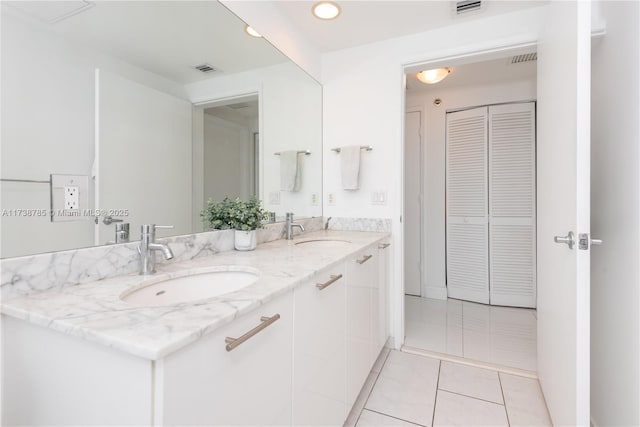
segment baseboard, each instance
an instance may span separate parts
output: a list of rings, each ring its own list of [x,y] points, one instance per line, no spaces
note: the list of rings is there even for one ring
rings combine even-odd
[[[447,291],[446,287],[438,286],[425,286],[423,289],[423,297],[428,298],[442,300],[447,300]]]

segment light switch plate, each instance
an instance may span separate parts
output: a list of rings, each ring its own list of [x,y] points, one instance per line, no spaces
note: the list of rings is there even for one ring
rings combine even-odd
[[[87,175],[73,175],[51,174],[51,222],[95,220],[89,209],[89,180]]]
[[[280,203],[280,193],[279,191],[269,192],[269,203],[272,205],[279,205]]]
[[[371,199],[371,203],[374,205],[386,205],[387,196],[387,192],[385,191],[374,191],[372,194]]]

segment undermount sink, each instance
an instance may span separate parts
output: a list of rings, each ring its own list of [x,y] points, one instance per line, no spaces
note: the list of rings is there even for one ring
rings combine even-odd
[[[256,282],[259,277],[259,272],[253,269],[233,266],[220,266],[192,271],[188,271],[168,279],[164,278],[150,279],[134,289],[126,292],[120,296],[121,300],[134,305],[143,306],[159,306],[198,301],[215,297],[239,290]]]
[[[331,247],[342,246],[349,243],[350,245],[351,241],[339,239],[309,239],[311,240],[306,240],[295,243],[296,246],[313,247]]]

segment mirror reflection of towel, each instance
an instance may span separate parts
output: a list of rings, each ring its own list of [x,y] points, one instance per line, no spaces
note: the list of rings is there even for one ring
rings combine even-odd
[[[343,190],[359,190],[359,180],[360,160],[361,146],[346,146],[340,148],[340,160],[342,183]]]
[[[298,152],[294,149],[289,151],[284,151],[280,153],[280,189],[283,191],[290,191],[295,192],[300,190],[301,184],[301,170]]]

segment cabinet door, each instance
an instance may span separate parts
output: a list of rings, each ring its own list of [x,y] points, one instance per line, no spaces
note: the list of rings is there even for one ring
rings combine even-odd
[[[345,396],[345,378],[346,366],[345,362],[346,282],[344,275],[344,265],[340,264],[325,273],[320,273],[309,282],[300,286],[294,290],[294,374],[293,397],[293,425],[298,426],[318,425],[329,426],[342,426],[346,418],[348,409]]]
[[[291,425],[292,345],[293,324],[292,291],[241,317],[191,345],[163,359],[156,367],[156,389],[161,391],[164,396],[157,396],[156,403],[163,409],[156,412],[156,420],[162,425],[261,425]],[[261,324],[261,317],[271,317],[278,314],[280,318],[231,351],[226,350],[225,337],[237,338]]]
[[[377,248],[370,247],[360,252],[354,257],[347,261],[346,269],[347,277],[347,323],[346,327],[347,341],[347,401],[349,405],[353,404],[372,367],[374,361],[372,339],[372,316],[374,312],[372,306],[374,285],[377,273]]]

